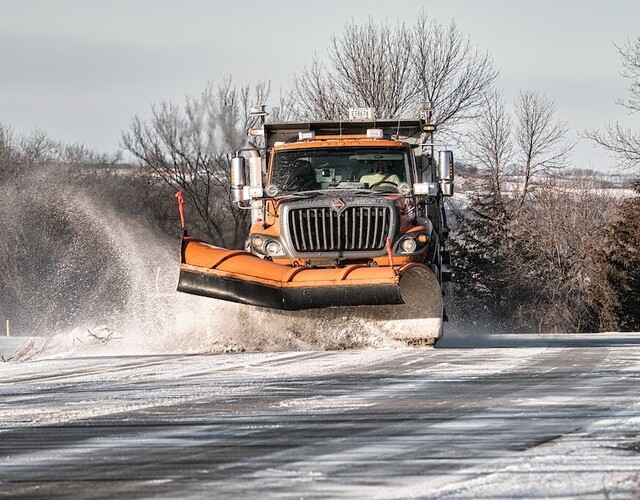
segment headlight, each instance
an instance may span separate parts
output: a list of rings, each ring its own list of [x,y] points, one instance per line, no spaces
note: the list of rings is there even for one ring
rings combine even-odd
[[[264,243],[264,239],[260,236],[254,236],[251,240],[252,246],[257,250],[261,250]]]
[[[268,242],[267,242],[264,248],[265,249],[265,253],[266,255],[271,257],[283,254],[282,247],[279,242],[275,241],[276,240],[272,240]]]
[[[411,238],[406,238],[401,242],[400,247],[404,254],[405,253],[411,253],[415,251],[417,247],[417,244],[415,239]]]

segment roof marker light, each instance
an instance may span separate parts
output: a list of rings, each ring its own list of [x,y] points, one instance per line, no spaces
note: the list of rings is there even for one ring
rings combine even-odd
[[[316,135],[314,131],[303,131],[298,133],[298,141],[309,141],[314,140]]]
[[[383,129],[367,129],[367,138],[370,139],[383,139],[384,135],[384,133]]]

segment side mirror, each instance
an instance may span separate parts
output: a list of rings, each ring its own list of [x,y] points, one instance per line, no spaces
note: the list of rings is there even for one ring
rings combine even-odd
[[[443,196],[452,196],[454,189],[454,160],[452,151],[439,151],[438,179]]]
[[[443,180],[454,181],[454,160],[452,151],[439,151],[439,180]]]

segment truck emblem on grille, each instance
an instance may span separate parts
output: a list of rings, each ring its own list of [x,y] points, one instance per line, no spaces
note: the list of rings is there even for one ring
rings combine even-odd
[[[345,210],[346,206],[346,203],[341,199],[339,198],[333,201],[331,206],[334,211],[338,214],[340,214]]]

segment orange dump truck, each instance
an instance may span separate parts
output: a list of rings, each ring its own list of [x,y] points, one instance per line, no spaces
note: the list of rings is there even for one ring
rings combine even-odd
[[[261,307],[292,311],[332,308],[348,316],[362,315],[393,324],[391,336],[409,342],[433,345],[442,334],[443,308],[441,284],[448,279],[449,254],[445,246],[448,230],[442,199],[453,194],[453,154],[449,151],[440,151],[436,162],[433,141],[434,127],[422,119],[376,120],[366,116],[372,110],[366,110],[364,118],[333,122],[269,123],[263,121],[260,128],[249,131],[251,136],[261,138],[263,148],[251,147],[237,152],[232,161],[231,190],[234,201],[251,212],[251,226],[244,251],[220,248],[194,238],[183,237],[179,291]]]

